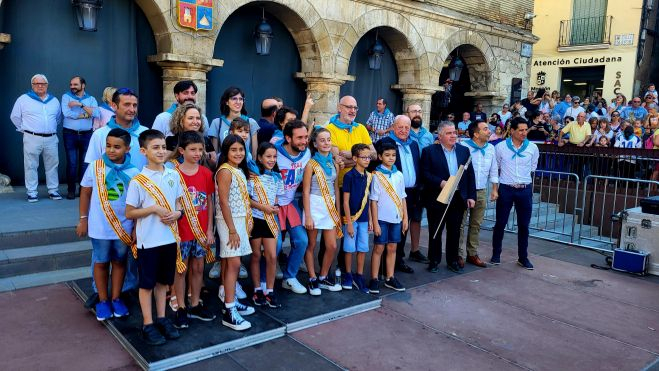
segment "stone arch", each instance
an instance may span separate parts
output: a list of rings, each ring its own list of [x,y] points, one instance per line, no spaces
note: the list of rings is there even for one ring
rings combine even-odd
[[[147,18],[155,38],[157,53],[169,53],[173,52],[173,41],[172,36],[175,31],[173,28],[173,24],[169,17],[171,4],[170,4],[169,0],[135,0],[135,3],[140,7]]]
[[[474,31],[461,30],[450,35],[440,47],[437,53],[435,60],[432,65],[433,73],[433,84],[439,84],[438,79],[444,64],[450,53],[455,49],[460,47],[460,56],[464,59],[469,71],[472,87],[472,91],[498,91],[498,85],[495,72],[497,68],[498,64],[493,51],[486,39]]]
[[[429,64],[424,44],[421,35],[413,24],[401,14],[384,9],[374,9],[363,14],[349,25],[337,47],[335,71],[339,74],[347,74],[348,67],[353,49],[361,38],[372,29],[379,28],[379,36],[386,42],[393,53],[397,66],[399,79],[398,84],[402,85],[413,84],[425,84],[429,82],[428,76]]]
[[[222,3],[218,20],[221,28],[229,17],[238,9],[251,3],[257,3],[264,8],[266,12],[273,15],[285,25],[297,45],[301,60],[301,72],[324,72],[325,63],[321,57],[331,55],[331,41],[324,20],[309,0],[274,0],[265,2],[256,0],[241,1],[237,0],[231,0]],[[215,37],[219,35],[218,31]]]

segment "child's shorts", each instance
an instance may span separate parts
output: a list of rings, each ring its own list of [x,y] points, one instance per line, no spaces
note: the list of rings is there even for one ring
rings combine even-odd
[[[354,253],[355,251],[364,253],[368,252],[369,248],[369,241],[368,222],[352,222],[354,231],[354,237],[350,237],[350,236],[347,232],[347,228],[345,225],[343,228],[344,237],[343,246],[343,251],[347,253]]]
[[[114,240],[96,239],[91,238],[92,246],[92,263],[107,263],[111,261],[118,261],[125,262],[127,257],[128,246],[118,239]]]
[[[138,248],[138,257],[137,261],[139,276],[139,288],[150,290],[154,288],[157,282],[164,285],[172,285],[174,282],[174,278],[176,270],[177,248],[176,243],[172,243],[152,248],[144,249]]]
[[[186,260],[188,257],[201,258],[205,257],[206,253],[202,245],[195,239],[194,240],[181,242],[180,245],[182,260]]]
[[[254,217],[253,220],[253,228],[251,232],[250,239],[267,238],[274,239],[275,237],[270,229],[269,225],[266,220]]]
[[[382,221],[378,221],[381,231],[381,236],[374,236],[374,244],[381,245],[391,243],[397,243],[401,241],[401,235],[402,223],[391,223]]]

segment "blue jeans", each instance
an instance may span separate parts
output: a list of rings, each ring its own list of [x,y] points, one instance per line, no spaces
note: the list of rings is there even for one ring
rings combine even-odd
[[[138,268],[136,260],[133,257],[132,252],[129,247],[127,252],[126,271],[123,286],[121,291],[124,292],[132,290],[138,288]],[[91,267],[92,287],[94,292],[97,293],[97,288],[93,277],[94,263],[95,265],[94,257],[92,257]]]
[[[286,269],[283,272],[283,279],[296,278],[299,267],[303,260],[308,244],[308,239],[307,232],[303,225],[296,226],[291,228],[287,220],[287,230],[290,236],[291,248]],[[295,199],[292,203],[301,216],[299,205]],[[281,237],[278,242],[278,250],[281,250]]]
[[[87,151],[92,134],[91,129],[88,133],[82,134],[78,134],[77,132],[64,128],[63,133],[64,145],[67,163],[66,168],[66,173],[68,192],[75,192],[76,188],[76,184],[80,182],[84,174],[88,164],[84,162],[84,158]]]
[[[500,257],[505,227],[508,221],[511,209],[514,205],[517,215],[518,241],[518,258],[522,260],[528,257],[527,249],[528,247],[529,227],[532,210],[532,188],[530,185],[522,189],[518,189],[504,184],[500,184],[499,189],[499,196],[496,205],[496,221],[493,233],[493,239],[492,243],[493,247],[493,257]]]

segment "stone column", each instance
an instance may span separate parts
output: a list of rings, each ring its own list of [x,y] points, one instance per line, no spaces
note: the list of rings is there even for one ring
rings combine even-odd
[[[500,95],[496,92],[467,92],[464,96],[471,96],[474,100],[474,105],[479,104],[479,103],[483,105],[483,111],[488,114],[488,116],[501,110],[503,104],[508,98],[505,96]]]
[[[297,73],[296,77],[301,78],[307,85],[306,93],[313,98],[315,102],[309,114],[309,121],[318,124],[323,125],[329,121],[329,118],[337,113],[337,107],[340,97],[340,87],[347,81],[354,81],[354,76],[333,74],[313,73]]]
[[[13,192],[13,188],[10,183],[11,183],[11,179],[6,175],[0,173],[0,193],[9,193]],[[8,34],[0,33],[0,51],[3,47],[11,42],[11,36]]]
[[[214,67],[221,67],[224,61],[216,59],[193,60],[188,56],[168,54],[164,53],[149,57],[147,61],[156,63],[162,68],[163,72],[162,76],[163,80],[163,111],[176,101],[173,92],[173,88],[176,83],[183,80],[190,80],[194,81],[198,88],[197,97],[197,103],[205,113],[207,103],[213,104],[213,102],[206,102],[206,88],[207,78],[206,74]]]
[[[403,100],[403,112],[407,112],[407,108],[409,105],[416,104],[420,105],[423,111],[422,115],[424,126],[429,130],[432,95],[439,90],[439,86],[435,87],[431,86],[416,86],[394,85],[391,88],[400,90],[403,95],[402,102]]]

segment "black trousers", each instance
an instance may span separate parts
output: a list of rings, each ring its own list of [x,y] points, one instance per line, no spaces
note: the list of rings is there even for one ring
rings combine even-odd
[[[429,202],[427,209],[427,213],[429,226],[429,237],[428,258],[432,264],[440,264],[442,256],[442,233],[445,227],[447,232],[446,243],[446,259],[447,265],[457,261],[459,250],[459,236],[463,215],[466,208],[465,202],[459,192],[456,192],[451,202],[448,206],[444,219],[435,238],[433,238],[443,214],[447,206],[436,201]]]

